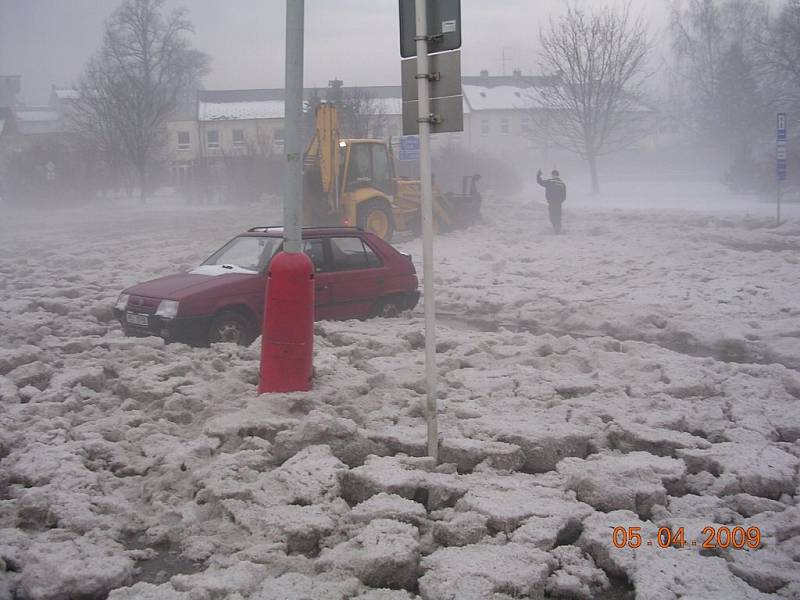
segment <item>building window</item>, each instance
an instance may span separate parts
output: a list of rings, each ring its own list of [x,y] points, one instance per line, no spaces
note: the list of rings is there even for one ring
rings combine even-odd
[[[521,131],[522,135],[526,136],[531,133],[531,125],[529,117],[522,117],[521,122]]]
[[[179,186],[184,186],[191,182],[191,168],[189,164],[182,163],[174,166],[174,176],[175,178],[174,183]]]
[[[273,130],[273,152],[279,153],[284,151],[284,128],[277,128]]]
[[[180,150],[186,150],[190,149],[190,131],[177,131],[177,148]]]
[[[206,135],[207,148],[211,149],[216,149],[220,147],[219,136],[219,131],[215,129],[211,130],[207,130]]]
[[[501,133],[506,134],[510,133],[509,132],[509,120],[508,118],[505,118],[501,119],[500,127]]]
[[[482,118],[480,127],[481,135],[488,135],[489,133],[489,123],[488,119],[483,119]]]
[[[240,129],[233,129],[232,134],[232,140],[234,146],[245,146],[245,141],[244,130]]]

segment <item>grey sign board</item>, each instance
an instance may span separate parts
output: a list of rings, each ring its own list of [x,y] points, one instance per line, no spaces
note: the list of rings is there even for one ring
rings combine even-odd
[[[428,70],[435,78],[429,82],[429,94],[430,98],[452,96],[461,94],[461,72],[460,51],[429,55],[429,66]],[[418,100],[418,89],[416,77],[417,71],[417,59],[415,57],[401,61],[402,91],[402,98],[403,102]]]
[[[428,54],[461,48],[461,19],[460,0],[426,0],[427,24],[427,35],[436,37],[428,43]],[[416,15],[415,0],[399,0],[400,30],[400,47],[401,57],[406,58],[416,56]]]
[[[430,112],[438,121],[431,123],[430,133],[457,132],[463,131],[463,95],[457,95],[448,97],[434,98],[430,99]],[[415,135],[419,134],[418,111],[418,101],[403,102],[403,135]]]

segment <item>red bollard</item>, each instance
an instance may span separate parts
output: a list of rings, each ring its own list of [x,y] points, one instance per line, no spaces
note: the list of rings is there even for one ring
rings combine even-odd
[[[304,253],[279,252],[271,261],[267,278],[262,337],[259,393],[278,392],[308,391],[311,387],[313,363],[314,285],[314,269],[311,259]]]

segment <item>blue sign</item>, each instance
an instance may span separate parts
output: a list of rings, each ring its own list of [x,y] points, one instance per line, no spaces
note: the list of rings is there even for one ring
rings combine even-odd
[[[403,161],[420,160],[420,154],[419,137],[415,135],[408,136],[401,136],[400,139],[399,160]]]
[[[777,113],[777,141],[786,141],[786,113]]]

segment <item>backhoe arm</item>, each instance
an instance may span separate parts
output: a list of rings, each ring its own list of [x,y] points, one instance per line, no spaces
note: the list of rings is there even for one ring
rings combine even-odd
[[[319,169],[322,193],[327,197],[331,209],[336,208],[336,180],[339,169],[339,143],[340,139],[337,108],[333,105],[324,103],[319,105],[316,112],[315,133],[306,150],[304,162],[306,166],[312,166]]]

